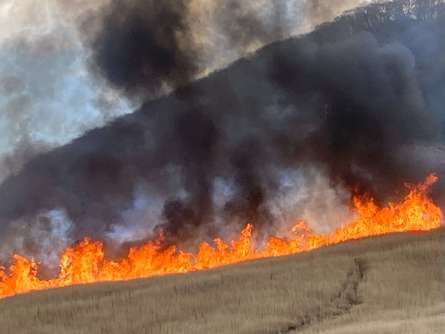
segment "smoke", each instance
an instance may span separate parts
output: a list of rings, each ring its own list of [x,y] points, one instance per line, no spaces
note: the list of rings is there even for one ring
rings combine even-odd
[[[58,269],[59,257],[61,252],[74,241],[70,235],[73,228],[73,223],[67,216],[63,209],[54,209],[52,210],[38,213],[34,218],[30,217],[24,217],[12,223],[3,233],[2,243],[0,247],[0,258],[3,263],[9,262],[9,257],[11,252],[32,258],[45,265],[45,269],[49,272]]]
[[[271,1],[240,2],[231,0],[219,1],[197,0],[167,1],[53,0],[1,0],[0,5],[0,111],[0,126],[2,133],[0,140],[0,180],[19,172],[23,164],[37,155],[69,142],[91,128],[103,126],[115,117],[128,113],[147,98],[149,90],[152,98],[224,66],[240,57],[277,38],[306,31],[322,20],[329,20],[344,10],[357,5],[359,1],[338,1],[330,14],[314,17],[306,0],[282,0],[271,6]],[[275,6],[281,8],[280,25],[276,24]],[[249,30],[243,30],[248,20],[251,24]],[[238,33],[243,33],[244,39],[237,38]],[[240,43],[233,43],[234,35]],[[132,55],[129,49],[136,48]],[[104,76],[110,80],[104,83]],[[154,37],[147,41],[146,36]],[[282,33],[278,34],[278,26]]]
[[[96,12],[105,1],[95,1],[94,5],[86,1],[66,1],[54,0],[38,1],[30,0],[16,1],[2,0],[0,4],[0,120],[1,135],[0,140],[0,180],[20,171],[23,164],[38,154],[67,143],[80,135],[88,128],[103,125],[111,118],[129,111],[125,101],[121,101],[114,93],[87,71],[87,52],[78,33],[79,19],[89,13]]]
[[[322,5],[315,1],[281,0],[272,2],[267,0],[248,2],[229,0],[215,2],[206,0],[154,1],[131,0],[125,2],[113,1],[95,20],[100,29],[91,42],[93,48],[94,70],[104,77],[115,87],[131,97],[149,97],[158,95],[185,85],[197,77],[226,65],[230,62],[271,42],[311,29],[317,24],[332,19],[343,11],[364,2],[340,0],[331,5]]]
[[[340,180],[350,187],[359,186],[374,194],[387,194],[404,180],[417,166],[406,166],[406,161],[399,160],[400,148],[413,143],[433,143],[440,139],[440,127],[437,122],[438,115],[426,110],[426,101],[417,77],[416,57],[408,47],[397,41],[382,45],[371,33],[359,33],[344,40],[328,44],[296,43],[294,51],[285,47],[277,56],[272,67],[272,76],[287,93],[291,99],[299,99],[309,95],[313,100],[315,109],[311,109],[308,118],[318,117],[318,121],[312,119],[311,123],[317,126],[317,130],[310,134],[307,143],[310,151],[304,153],[304,158],[309,157],[321,163],[328,162],[328,168],[333,180]],[[292,138],[290,131],[287,138]],[[288,73],[294,74],[291,78]]]
[[[104,17],[103,28],[94,44],[94,56],[101,72],[114,86],[123,90],[128,94],[151,94],[155,94],[162,85],[174,86],[188,82],[196,73],[197,67],[194,61],[194,47],[184,13],[187,9],[186,0],[169,0],[160,2],[154,1],[143,1],[113,2]]]
[[[189,240],[209,239],[217,235],[226,236],[246,223],[254,224],[261,233],[279,232],[287,223],[303,218],[309,220],[315,229],[324,231],[350,219],[349,205],[352,193],[368,193],[381,202],[389,201],[408,182],[417,183],[433,170],[444,176],[443,158],[444,128],[443,106],[445,68],[441,62],[432,63],[430,59],[441,59],[445,53],[443,25],[445,16],[442,2],[426,8],[423,0],[410,7],[405,0],[370,5],[321,26],[307,35],[286,39],[293,32],[304,27],[309,20],[290,9],[311,9],[313,21],[317,22],[336,14],[337,8],[294,1],[262,2],[206,2],[199,9],[196,1],[142,1],[112,2],[89,18],[83,42],[91,49],[90,67],[98,80],[103,80],[130,100],[144,101],[140,109],[57,149],[31,160],[18,175],[8,178],[0,188],[0,220],[4,230],[18,220],[61,207],[72,222],[70,238],[76,239],[86,235],[125,242],[152,237],[161,227],[169,240],[188,244]],[[247,54],[268,43],[266,47],[210,75],[204,75],[236,54]],[[443,182],[434,197],[443,201]],[[211,17],[193,15],[210,9]],[[157,98],[152,97],[168,91],[173,93]],[[217,49],[223,60],[214,60]],[[342,2],[344,10],[354,2]]]

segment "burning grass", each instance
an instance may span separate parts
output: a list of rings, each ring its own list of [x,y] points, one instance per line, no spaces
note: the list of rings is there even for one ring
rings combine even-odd
[[[398,232],[421,231],[429,231],[440,227],[443,218],[441,210],[428,197],[427,192],[438,178],[431,174],[422,185],[412,186],[407,196],[398,203],[389,203],[386,207],[380,208],[369,198],[354,198],[353,207],[356,214],[356,219],[325,236],[312,232],[304,222],[297,223],[293,228],[294,236],[286,240],[271,236],[265,246],[259,249],[254,246],[253,227],[249,224],[241,231],[239,239],[228,243],[216,238],[213,246],[207,243],[201,243],[196,254],[179,251],[175,245],[164,247],[162,237],[139,247],[131,249],[127,257],[118,261],[106,260],[102,243],[86,239],[74,246],[67,248],[61,257],[59,276],[53,279],[43,280],[38,277],[39,265],[34,261],[15,254],[9,270],[0,270],[0,298],[27,292],[87,283],[126,280],[176,273],[192,272],[263,258],[295,254],[346,241]]]
[[[445,326],[444,280],[445,254],[445,230],[424,233],[405,233],[350,242],[301,254],[257,261],[186,275],[173,275],[129,282],[95,284],[33,293],[0,300],[0,325],[4,334],[45,333],[49,334],[144,333],[207,333],[231,334],[236,333],[339,333],[442,333]]]

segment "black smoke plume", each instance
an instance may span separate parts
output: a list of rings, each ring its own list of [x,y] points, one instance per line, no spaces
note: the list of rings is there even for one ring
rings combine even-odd
[[[103,28],[97,36],[93,46],[94,56],[98,71],[114,86],[131,95],[155,93],[164,85],[176,87],[178,85],[187,83],[196,74],[198,67],[196,60],[195,48],[187,20],[187,6],[188,0],[168,0],[162,1],[150,0],[146,1],[138,0],[136,1],[113,1],[105,13],[102,19]]]
[[[148,0],[132,0],[128,1],[112,1],[98,20],[101,29],[92,42],[93,60],[93,69],[106,79],[112,86],[123,91],[131,97],[138,96],[146,97],[156,95],[166,88],[175,89],[182,87],[186,92],[186,85],[198,75],[204,64],[201,54],[205,52],[199,44],[199,40],[205,36],[199,36],[194,20],[199,19],[191,16],[192,0],[168,0],[164,1]],[[269,19],[265,20],[255,6],[236,0],[225,0],[222,6],[217,6],[216,24],[230,48],[242,50],[253,44],[262,45],[284,37],[284,29],[281,28],[283,13],[286,7],[287,0],[276,1],[268,11]]]
[[[103,28],[92,47],[97,71],[113,85],[131,96],[148,96],[165,84],[181,91],[194,91],[192,95],[175,93],[146,103],[136,113],[121,118],[106,127],[92,131],[68,145],[38,157],[26,165],[22,172],[8,179],[0,188],[0,218],[4,230],[13,222],[55,208],[63,208],[75,225],[75,235],[101,237],[122,221],[122,213],[133,206],[137,188],[149,197],[160,199],[163,213],[157,225],[166,231],[168,237],[185,240],[202,231],[211,238],[220,221],[246,223],[267,227],[272,218],[267,202],[279,194],[282,174],[308,167],[319,169],[328,174],[332,187],[340,185],[353,191],[366,192],[383,202],[389,199],[408,182],[419,182],[433,170],[445,179],[444,144],[445,48],[445,9],[442,1],[398,1],[381,4],[374,4],[343,16],[307,35],[271,44],[257,52],[255,56],[240,60],[227,68],[195,82],[187,84],[197,72],[199,59],[187,27],[187,1],[143,1],[115,2],[104,15]],[[259,38],[251,26],[255,19],[236,19],[238,26],[230,31],[250,31],[249,38]],[[435,199],[444,207],[443,181],[436,189]],[[231,189],[215,200],[221,180]]]

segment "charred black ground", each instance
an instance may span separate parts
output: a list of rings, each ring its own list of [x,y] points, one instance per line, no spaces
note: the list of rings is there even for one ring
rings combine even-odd
[[[384,202],[402,188],[405,182],[418,182],[433,170],[445,179],[444,157],[445,37],[445,7],[442,1],[399,1],[383,4],[374,4],[324,25],[308,35],[271,44],[249,59],[242,59],[228,68],[189,84],[192,77],[197,74],[199,57],[190,38],[184,13],[188,9],[185,1],[145,1],[115,2],[104,15],[102,30],[93,44],[94,69],[113,85],[130,96],[148,96],[165,85],[178,89],[175,93],[144,104],[138,112],[121,118],[104,128],[92,131],[70,144],[38,157],[27,164],[19,174],[8,179],[0,188],[0,221],[5,230],[16,220],[29,218],[45,210],[62,207],[75,224],[75,235],[101,237],[115,223],[121,221],[121,212],[132,205],[135,189],[140,186],[163,199],[163,221],[159,223],[170,238],[184,240],[192,236],[198,228],[209,236],[213,234],[216,212],[227,221],[267,226],[271,217],[264,202],[279,190],[279,170],[294,170],[302,166],[311,166],[326,171],[333,185],[340,184],[354,192],[367,193]],[[255,18],[236,16],[235,24],[229,29],[235,45],[248,39],[270,40],[272,31],[258,28]],[[219,178],[230,181],[233,190],[225,203],[217,209],[214,198],[215,182]],[[444,207],[443,182],[436,188],[435,199]],[[280,31],[278,18],[276,34]]]

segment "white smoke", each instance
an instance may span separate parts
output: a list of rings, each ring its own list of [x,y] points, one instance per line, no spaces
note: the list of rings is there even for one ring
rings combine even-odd
[[[52,269],[57,269],[59,257],[65,248],[73,243],[71,235],[73,224],[64,210],[60,209],[55,209],[41,213],[31,219],[17,221],[10,225],[10,228],[7,230],[0,246],[1,263],[5,263],[10,259],[9,257],[12,253],[34,259],[39,262],[43,263],[48,267]]]
[[[128,103],[95,79],[88,71],[88,51],[83,45],[78,28],[80,18],[98,9],[98,2],[93,6],[88,1],[70,1],[50,0],[44,1],[30,0],[10,1],[2,0],[0,6],[0,181],[19,170],[22,163],[38,153],[66,143],[78,137],[90,128],[103,125],[109,120],[131,110]]]
[[[133,198],[133,205],[129,208],[121,213],[121,221],[118,223],[111,226],[110,230],[106,235],[107,238],[119,244],[142,240],[147,238],[153,235],[154,229],[162,220],[162,215],[163,199],[154,193],[149,191],[147,188],[141,185],[140,187],[135,190]]]
[[[281,177],[281,181],[279,195],[272,198],[268,201],[269,210],[272,214],[273,218],[273,224],[279,233],[286,234],[291,226],[301,220],[305,221],[316,233],[326,233],[335,228],[350,221],[353,217],[353,213],[350,208],[350,204],[351,196],[348,190],[339,185],[333,186],[330,182],[328,177],[322,170],[312,167],[307,166],[296,170],[288,170],[280,171]]]

